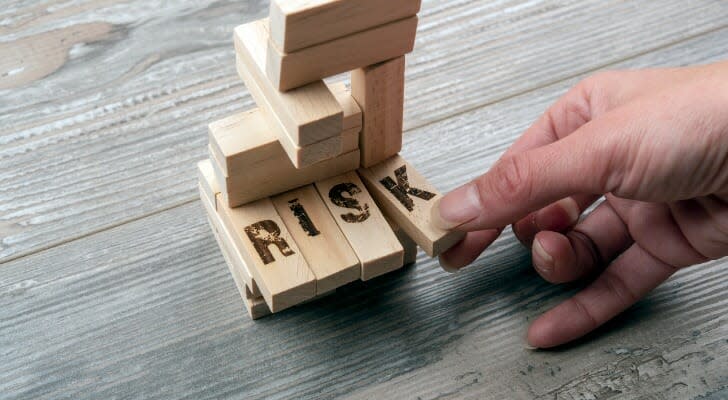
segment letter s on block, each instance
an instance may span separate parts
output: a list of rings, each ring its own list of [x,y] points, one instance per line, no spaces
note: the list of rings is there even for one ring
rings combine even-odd
[[[370,215],[369,205],[365,203],[362,207],[357,199],[353,198],[354,195],[361,193],[361,189],[353,183],[347,182],[333,186],[329,192],[329,197],[332,203],[340,207],[358,210],[360,214],[350,213],[341,214],[341,218],[346,222],[351,223],[359,223],[368,219]],[[349,197],[343,195],[348,193]]]

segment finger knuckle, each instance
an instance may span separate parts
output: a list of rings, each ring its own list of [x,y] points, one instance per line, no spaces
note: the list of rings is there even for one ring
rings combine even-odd
[[[600,324],[599,320],[595,316],[589,307],[578,297],[573,297],[566,301],[570,302],[573,309],[575,309],[577,314],[581,314],[587,324],[586,330],[590,331],[597,328]]]
[[[531,197],[532,191],[532,184],[531,180],[532,176],[531,167],[527,158],[518,156],[511,156],[500,161],[494,168],[492,177],[489,181],[489,187],[483,188],[482,192],[497,196],[501,200],[505,202],[509,202],[527,199]]]
[[[607,269],[601,277],[600,281],[606,291],[614,296],[620,304],[621,308],[626,308],[635,303],[639,298],[620,276],[608,270]]]

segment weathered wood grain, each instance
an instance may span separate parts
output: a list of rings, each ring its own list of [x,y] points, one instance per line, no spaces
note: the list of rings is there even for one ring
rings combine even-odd
[[[0,398],[335,398],[508,398],[567,399],[612,398],[722,399],[728,395],[727,261],[683,271],[620,318],[586,340],[555,352],[524,351],[521,338],[527,323],[575,289],[544,284],[531,270],[528,256],[509,235],[501,239],[475,265],[458,275],[446,275],[420,254],[418,265],[365,283],[352,284],[332,296],[256,323],[248,319],[196,199],[195,162],[205,156],[207,122],[253,106],[235,75],[230,31],[234,25],[266,15],[268,5],[262,1],[184,2],[85,0],[70,2],[11,1],[0,10],[0,88],[0,112],[0,261],[0,331]],[[600,68],[690,64],[725,59],[727,3],[722,0],[686,2],[511,0],[475,3],[470,0],[424,1],[417,48],[409,59],[404,156],[443,192],[482,172],[544,108],[586,72]],[[53,38],[43,50],[47,63],[26,51],[42,38]],[[27,69],[19,70],[19,58],[30,60]]]
[[[590,340],[556,352],[534,352],[523,349],[522,333],[528,321],[572,291],[568,288],[545,284],[529,267],[527,253],[510,238],[499,241],[488,256],[460,275],[443,273],[433,260],[420,259],[418,265],[368,282],[349,285],[326,298],[253,323],[248,318],[199,205],[195,202],[5,264],[0,282],[0,391],[5,399],[96,398],[280,398],[321,399],[350,394],[355,398],[555,398],[622,393],[624,398],[665,394],[667,398],[691,398],[721,389],[728,366],[728,300],[725,295],[728,270],[720,262],[682,272]]]
[[[232,26],[267,14],[267,3],[261,0],[182,3],[134,1],[121,4],[100,0],[64,3],[12,2],[0,12],[0,86],[11,89],[0,89],[0,188],[0,260],[12,259],[195,199],[191,177],[194,172],[194,161],[204,157],[205,124],[253,105],[235,75],[231,39]],[[556,81],[566,79],[725,26],[728,4],[722,1],[700,0],[686,7],[682,1],[645,2],[635,1],[512,1],[475,3],[464,0],[433,1],[424,1],[416,50],[409,58],[406,127],[418,127]],[[23,56],[32,44],[44,55]],[[64,46],[41,45],[60,41]],[[67,43],[74,43],[63,56]]]

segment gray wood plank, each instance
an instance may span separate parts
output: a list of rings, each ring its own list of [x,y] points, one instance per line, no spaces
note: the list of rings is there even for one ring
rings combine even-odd
[[[585,341],[557,351],[535,352],[524,350],[522,336],[527,323],[577,288],[544,284],[532,271],[528,255],[508,234],[463,274],[447,275],[421,253],[417,266],[368,282],[344,287],[333,296],[254,323],[247,317],[204,218],[201,205],[194,202],[4,264],[0,280],[0,391],[4,398],[329,398],[348,395],[353,398],[566,398],[721,398],[728,386],[727,260],[682,271],[638,305]],[[439,187],[448,189],[487,168],[511,140],[572,82],[565,81],[424,127],[407,136],[405,156]],[[627,61],[619,67],[706,62],[723,57],[724,30]]]
[[[547,285],[530,269],[527,253],[510,238],[498,242],[491,255],[466,272],[449,276],[421,255],[417,266],[365,283],[349,285],[328,298],[255,322],[249,321],[198,204],[189,204],[27,257],[4,266],[0,289],[0,391],[5,399],[112,398],[329,398],[347,394],[355,398],[585,398],[617,394],[624,398],[652,395],[661,398],[691,398],[724,388],[728,368],[727,277],[726,261],[686,270],[589,340],[555,352],[533,352],[524,349],[522,335],[528,321],[572,292],[572,288]]]
[[[0,260],[8,260],[193,200],[194,161],[205,156],[206,123],[253,104],[235,75],[230,34],[233,25],[267,14],[265,1],[231,1],[182,3],[133,1],[122,4],[98,0],[35,6],[32,2],[15,2],[1,11],[0,76],[0,180]],[[414,128],[557,81],[696,36],[725,25],[728,3],[718,0],[699,0],[686,7],[684,2],[512,0],[493,2],[462,0],[424,1],[417,47],[409,58],[406,126]]]

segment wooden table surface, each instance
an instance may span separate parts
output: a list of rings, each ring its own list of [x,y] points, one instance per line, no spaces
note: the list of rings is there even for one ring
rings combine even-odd
[[[508,233],[467,271],[449,276],[421,252],[416,265],[369,282],[349,285],[332,296],[256,322],[249,319],[206,222],[196,189],[195,163],[206,156],[206,123],[254,105],[234,72],[233,26],[267,15],[267,0],[208,1],[8,0],[0,13],[0,399],[166,398],[242,398],[557,399],[645,398],[656,399],[728,399],[728,260],[684,270],[624,314],[583,341],[552,351],[526,351],[523,336],[528,323],[578,288],[546,284],[533,272],[527,251]],[[444,191],[480,174],[555,99],[578,80],[598,70],[703,63],[728,58],[728,0],[424,0],[415,51],[408,57],[404,156]]]

